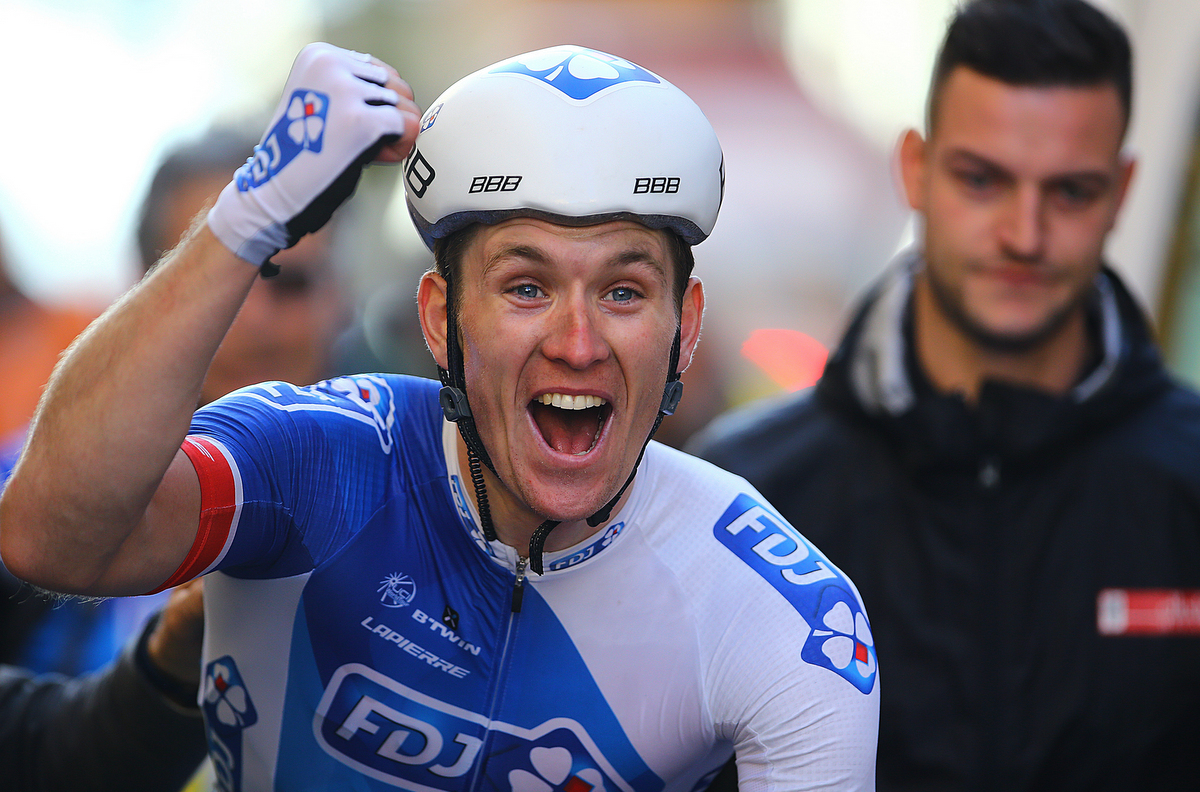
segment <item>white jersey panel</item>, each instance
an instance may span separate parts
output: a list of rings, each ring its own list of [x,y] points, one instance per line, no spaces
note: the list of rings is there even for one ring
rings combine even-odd
[[[209,575],[204,582],[205,622],[203,666],[206,670],[200,691],[201,704],[213,715],[210,719],[231,728],[221,729],[210,723],[210,753],[218,783],[233,789],[228,777],[233,768],[240,768],[242,790],[272,790],[292,651],[293,624],[308,574],[273,580],[244,580],[217,573]],[[243,730],[253,728],[254,741],[242,741]],[[231,657],[239,658],[235,666],[227,660]]]

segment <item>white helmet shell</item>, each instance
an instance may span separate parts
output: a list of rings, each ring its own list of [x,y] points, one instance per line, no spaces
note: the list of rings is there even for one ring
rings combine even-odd
[[[415,147],[405,163],[405,188],[410,214],[427,246],[472,223],[494,224],[514,215],[531,215],[566,224],[583,225],[624,218],[635,220],[651,228],[673,228],[689,245],[699,243],[712,232],[724,193],[723,155],[713,128],[698,106],[681,90],[658,76],[626,60],[579,46],[559,46],[520,55],[477,71],[453,84],[425,112]]]

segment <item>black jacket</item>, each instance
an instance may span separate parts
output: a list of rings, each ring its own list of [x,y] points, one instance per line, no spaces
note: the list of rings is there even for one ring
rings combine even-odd
[[[132,644],[119,658],[100,671],[73,679],[52,674],[37,677],[13,666],[0,666],[0,789],[10,792],[178,792],[199,768],[208,748],[199,707],[176,705],[153,685],[135,660],[137,649]],[[143,643],[158,617],[145,626],[141,639]]]
[[[1156,790],[1200,788],[1200,635],[1103,636],[1098,628],[1098,601],[1104,589],[1200,589],[1200,398],[1168,377],[1140,309],[1111,270],[1099,275],[1091,325],[1101,351],[1087,377],[1063,398],[993,382],[985,383],[976,408],[933,390],[913,360],[909,316],[912,265],[894,267],[863,304],[818,385],[809,391],[722,418],[695,439],[690,450],[749,479],[779,511],[857,583],[869,614],[880,662],[881,712],[878,776],[880,790]]]

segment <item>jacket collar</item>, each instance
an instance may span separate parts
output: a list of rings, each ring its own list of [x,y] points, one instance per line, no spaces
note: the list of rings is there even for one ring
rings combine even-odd
[[[1033,459],[1083,433],[1111,425],[1170,384],[1143,313],[1115,273],[1106,267],[1097,275],[1090,326],[1099,352],[1088,372],[1068,394],[1057,396],[1033,389],[992,381],[983,383],[977,405],[967,405],[960,395],[936,393],[916,362],[911,329],[911,304],[914,276],[922,264],[919,253],[904,252],[868,292],[817,387],[817,397],[826,404],[856,420],[872,421],[914,465],[947,464],[957,466],[982,454],[1008,459]]]
[[[922,258],[914,250],[901,255],[867,297],[838,354],[845,358],[849,383],[857,400],[868,412],[899,415],[912,410],[916,397],[910,371],[910,355],[914,354],[909,330],[914,275],[922,265]],[[1101,354],[1099,361],[1068,395],[1076,402],[1083,402],[1098,393],[1116,374],[1125,350],[1125,333],[1114,283],[1118,283],[1116,275],[1106,268],[1097,275],[1095,282],[1094,305],[1098,321],[1096,340]]]

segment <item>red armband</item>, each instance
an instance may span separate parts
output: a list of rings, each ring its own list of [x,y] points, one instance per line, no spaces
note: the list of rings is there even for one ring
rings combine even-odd
[[[241,507],[239,483],[235,467],[226,449],[215,441],[204,437],[188,436],[181,447],[191,462],[199,479],[201,494],[201,504],[196,537],[186,557],[175,571],[164,583],[149,594],[157,593],[195,578],[211,570],[223,557],[232,539]]]

